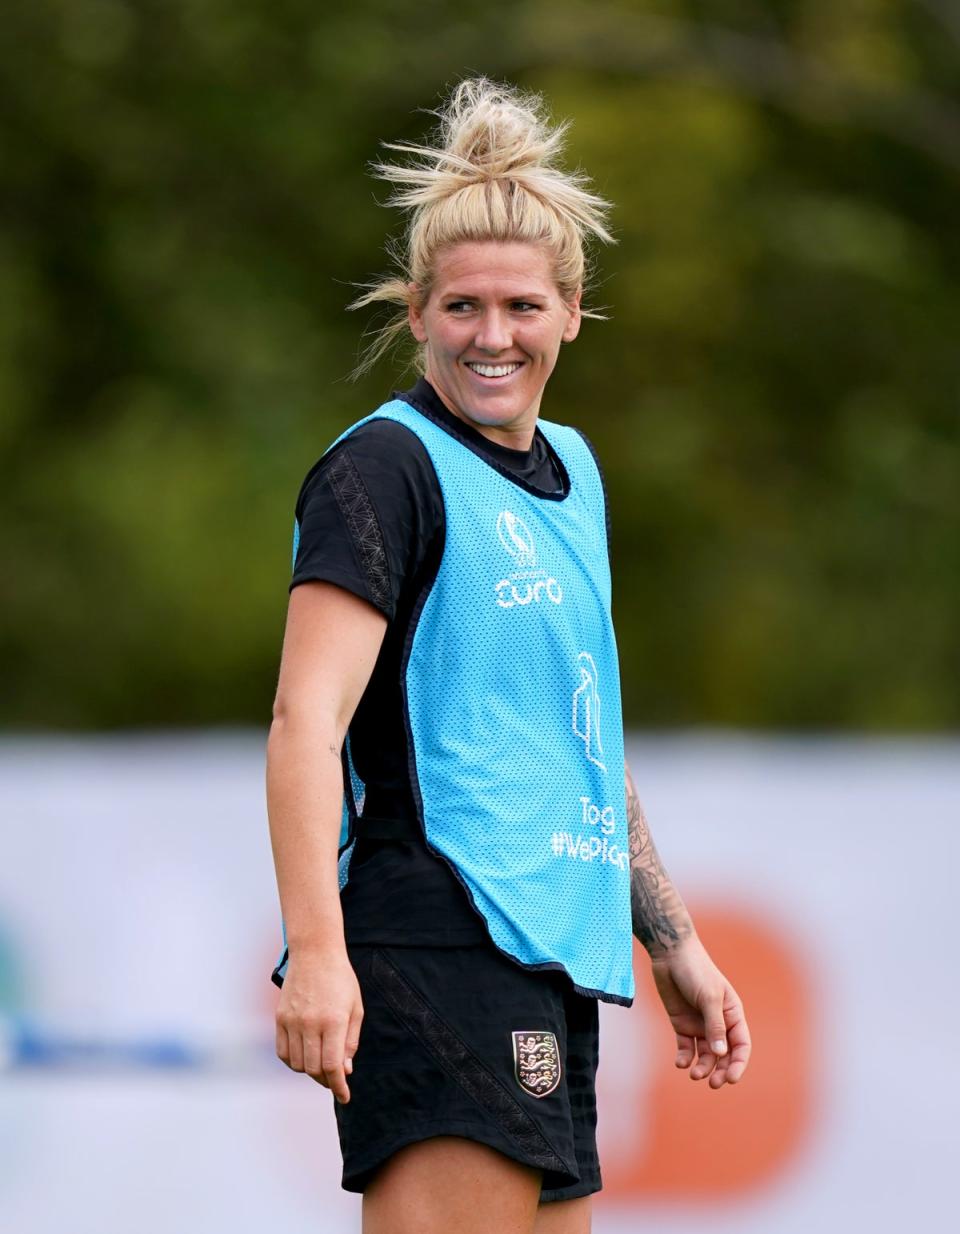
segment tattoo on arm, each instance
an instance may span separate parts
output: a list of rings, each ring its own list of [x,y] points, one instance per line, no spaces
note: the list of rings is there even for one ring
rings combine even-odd
[[[631,902],[633,933],[651,954],[672,950],[692,933],[692,922],[658,855],[629,768],[625,765],[625,777],[631,880]]]

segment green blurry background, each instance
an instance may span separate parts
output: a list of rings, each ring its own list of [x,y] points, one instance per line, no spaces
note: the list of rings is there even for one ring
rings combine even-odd
[[[595,301],[611,320],[587,323],[551,380],[542,413],[585,428],[604,461],[613,506],[615,602],[627,723],[640,728],[696,725],[932,731],[960,724],[960,435],[958,429],[960,290],[960,11],[948,0],[782,0],[456,3],[355,0],[348,5],[279,0],[5,0],[0,81],[0,588],[1,722],[10,729],[268,723],[286,610],[294,502],[303,476],[334,435],[411,379],[401,361],[349,383],[367,318],[343,312],[355,284],[388,268],[383,243],[399,224],[380,204],[389,191],[365,172],[383,139],[422,137],[446,86],[478,71],[544,92],[555,116],[573,118],[569,152],[614,203],[617,246],[599,252]]]

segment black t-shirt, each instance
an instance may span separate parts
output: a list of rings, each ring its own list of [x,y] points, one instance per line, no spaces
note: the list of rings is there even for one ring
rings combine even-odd
[[[416,434],[395,421],[380,419],[361,425],[319,459],[306,476],[295,507],[301,534],[290,588],[311,580],[331,581],[370,602],[389,619],[375,668],[348,729],[353,766],[367,787],[346,885],[341,897],[346,940],[353,943],[461,944],[485,939],[485,926],[452,866],[420,840],[380,840],[364,838],[364,817],[415,821],[417,816],[411,784],[401,688],[403,648],[417,599],[438,569],[444,538],[444,509],[442,492],[428,452]],[[422,377],[412,390],[393,394],[445,429],[489,463],[527,487],[543,493],[562,491],[569,483],[566,470],[538,426],[529,450],[518,450],[493,442],[448,410],[430,384]]]

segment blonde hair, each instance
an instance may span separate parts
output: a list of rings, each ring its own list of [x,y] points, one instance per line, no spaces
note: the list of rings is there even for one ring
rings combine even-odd
[[[460,81],[442,108],[432,112],[441,121],[433,143],[383,142],[385,147],[414,157],[408,164],[373,163],[375,175],[398,186],[385,204],[411,211],[402,243],[389,246],[399,273],[374,282],[347,307],[353,309],[380,302],[403,309],[375,330],[353,374],[354,378],[369,370],[406,332],[408,306],[422,307],[428,300],[438,252],[457,243],[475,241],[524,241],[547,247],[560,297],[571,303],[589,275],[584,243],[594,237],[606,243],[615,243],[605,223],[610,203],[588,189],[589,179],[582,171],[566,172],[558,166],[570,121],[552,125],[544,114],[541,96],[480,77]],[[423,370],[423,347],[417,351],[417,369]],[[581,309],[582,316],[603,317],[595,310]]]

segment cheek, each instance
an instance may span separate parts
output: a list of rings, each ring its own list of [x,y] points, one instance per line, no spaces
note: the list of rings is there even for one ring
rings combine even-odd
[[[528,339],[528,350],[537,357],[540,365],[551,367],[555,362],[559,353],[562,341],[562,334],[555,329],[547,329]]]
[[[552,339],[541,342],[541,344],[534,353],[538,361],[536,368],[542,371],[545,370],[550,371],[555,365],[559,352],[559,343]]]
[[[445,323],[433,331],[431,337],[434,350],[452,358],[459,354],[463,350],[467,340],[462,337],[464,332],[456,327],[456,323]]]

